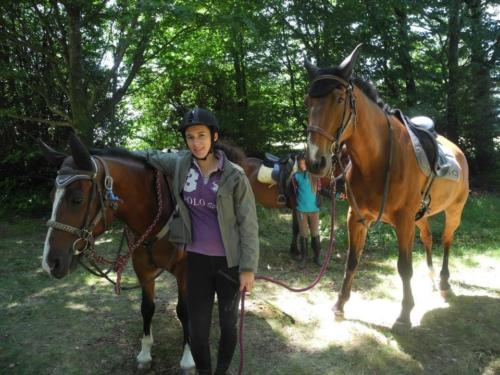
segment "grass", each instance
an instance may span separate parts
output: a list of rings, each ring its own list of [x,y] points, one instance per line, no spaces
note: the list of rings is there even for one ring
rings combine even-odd
[[[358,275],[354,281],[352,296],[345,309],[345,321],[334,321],[331,310],[342,280],[345,259],[332,260],[326,275],[314,290],[301,294],[291,293],[271,284],[259,282],[247,302],[245,341],[246,351],[245,374],[500,374],[500,283],[498,272],[500,265],[500,196],[472,194],[464,212],[462,224],[457,233],[450,260],[451,283],[457,296],[446,302],[432,288],[425,265],[423,248],[417,240],[414,253],[414,273],[412,284],[416,305],[412,313],[413,329],[398,334],[391,327],[399,312],[402,295],[401,283],[396,270],[397,253],[393,230],[386,225],[370,232]],[[0,373],[19,374],[136,374],[135,357],[139,351],[142,332],[139,291],[123,292],[121,296],[115,296],[109,284],[81,270],[61,280],[50,279],[40,267],[45,231],[44,218],[22,218],[10,216],[0,219],[0,278]],[[315,277],[317,270],[310,262],[303,271],[288,256],[291,216],[287,210],[267,210],[259,208],[261,251],[260,273],[278,278],[298,286],[305,286]],[[177,374],[182,348],[181,329],[175,315],[176,292],[175,279],[164,273],[157,283],[157,306],[154,321],[153,374]],[[344,259],[347,244],[345,221],[346,203],[340,202],[338,217],[337,246]],[[442,253],[439,244],[443,217],[433,219],[435,268],[438,272]],[[116,228],[102,238],[99,250],[110,254],[119,242],[119,232]],[[326,249],[329,220],[329,208],[326,200],[321,212],[323,245]],[[133,273],[129,268],[125,281],[130,284],[135,283]],[[215,349],[218,332],[216,321],[212,333]],[[236,370],[239,357],[237,353],[232,365]]]

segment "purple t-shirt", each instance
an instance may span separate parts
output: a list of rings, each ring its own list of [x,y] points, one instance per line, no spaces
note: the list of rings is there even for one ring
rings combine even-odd
[[[202,174],[198,164],[194,159],[187,176],[182,193],[184,202],[189,210],[191,221],[192,242],[186,246],[186,251],[212,256],[226,256],[218,221],[216,202],[218,188],[224,165],[224,156],[220,151],[216,155],[218,159],[217,169],[213,172],[205,179]]]

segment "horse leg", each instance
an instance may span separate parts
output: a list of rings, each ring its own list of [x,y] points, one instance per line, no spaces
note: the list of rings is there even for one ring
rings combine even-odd
[[[411,288],[411,278],[413,274],[412,263],[412,250],[415,232],[415,225],[413,215],[403,214],[400,220],[396,223],[395,228],[398,240],[399,253],[398,254],[398,272],[401,278],[403,286],[403,291],[402,310],[397,320],[394,325],[394,328],[400,327],[407,328],[411,327],[410,313],[414,306],[414,300]]]
[[[337,301],[333,308],[336,319],[342,319],[344,315],[344,306],[350,297],[352,282],[358,267],[363,248],[365,243],[367,231],[367,227],[358,221],[355,215],[350,207],[347,220],[348,222],[349,244],[348,257],[345,268],[345,272],[340,293],[339,293]]]
[[[152,320],[155,310],[155,304],[154,300],[155,296],[155,281],[150,281],[154,274],[153,272],[144,274],[139,277],[139,281],[143,283],[142,293],[141,312],[143,319],[143,329],[144,335],[141,341],[141,352],[137,355],[138,367],[140,369],[149,369],[152,363],[151,350],[153,343],[152,324]]]
[[[180,362],[180,366],[181,370],[189,370],[195,368],[195,363],[191,351],[189,343],[189,332],[188,319],[189,319],[185,297],[186,289],[182,279],[180,276],[177,276],[178,294],[178,299],[176,309],[177,316],[181,323],[183,331],[183,354]]]
[[[296,259],[299,255],[299,252],[297,242],[298,237],[299,233],[299,227],[296,213],[296,209],[292,209],[292,241],[290,247],[290,255],[292,259]]]
[[[450,275],[448,266],[449,252],[453,239],[454,233],[460,224],[463,205],[456,205],[445,209],[445,225],[442,236],[443,252],[443,257],[442,268],[440,274],[440,285],[439,285],[442,296],[446,298],[453,295],[449,281],[449,277]]]
[[[427,218],[423,217],[415,223],[419,229],[420,240],[422,241],[425,250],[426,256],[426,260],[429,272],[429,277],[431,280],[433,290],[436,291],[437,289],[435,283],[435,272],[433,267],[432,252],[432,243],[433,241],[429,223]]]

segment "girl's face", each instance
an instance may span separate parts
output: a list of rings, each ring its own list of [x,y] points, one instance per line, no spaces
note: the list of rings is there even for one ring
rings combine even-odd
[[[298,168],[302,171],[306,171],[306,164],[304,159],[300,159],[302,160],[298,160]]]
[[[206,157],[211,147],[211,135],[209,127],[205,125],[194,125],[187,128],[185,132],[186,139],[187,145],[192,154],[197,158],[201,159]],[[214,134],[214,143],[218,138],[218,134],[216,131]]]

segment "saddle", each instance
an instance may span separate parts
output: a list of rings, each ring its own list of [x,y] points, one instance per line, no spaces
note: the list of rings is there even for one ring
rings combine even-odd
[[[438,134],[435,129],[433,120],[424,116],[418,116],[410,119],[399,110],[395,110],[395,114],[407,128],[419,166],[423,172],[428,178],[422,192],[422,197],[420,207],[415,216],[415,220],[422,218],[428,210],[431,202],[430,190],[435,177],[458,180],[460,173],[460,167],[456,159],[450,150],[448,150],[437,140]]]
[[[281,158],[270,153],[265,153],[265,157],[263,160],[263,164],[259,170],[258,175],[258,179],[260,182],[272,185],[277,184],[278,186],[278,195],[277,202],[280,204],[286,204],[287,196],[287,190],[288,192],[290,178],[295,166],[295,159],[291,154],[287,154],[285,157]]]
[[[407,128],[411,139],[417,160],[422,171],[428,176],[432,174],[436,177],[454,180],[458,180],[460,173],[460,168],[453,154],[440,143],[437,139],[438,134],[435,129],[433,120],[424,116],[420,116],[409,118],[403,114],[400,110],[396,110],[395,114]]]

